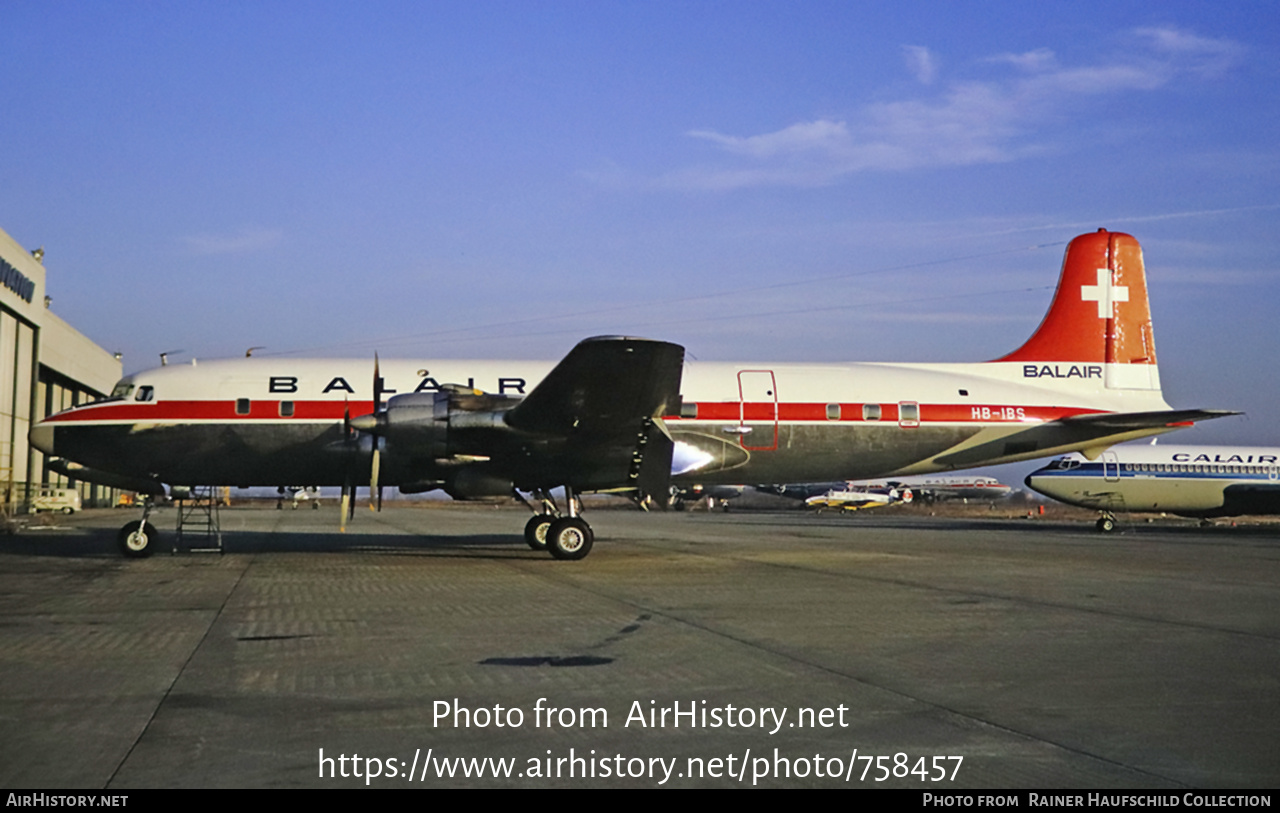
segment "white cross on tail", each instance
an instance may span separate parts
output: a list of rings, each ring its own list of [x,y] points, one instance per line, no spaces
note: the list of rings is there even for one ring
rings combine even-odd
[[[1083,301],[1095,301],[1098,305],[1098,317],[1103,319],[1112,318],[1114,314],[1113,303],[1125,302],[1129,300],[1128,286],[1117,286],[1112,284],[1110,270],[1101,267],[1097,271],[1097,285],[1081,285],[1081,297]]]

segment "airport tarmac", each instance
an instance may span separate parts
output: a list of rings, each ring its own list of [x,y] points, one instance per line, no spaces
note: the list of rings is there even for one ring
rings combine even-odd
[[[345,535],[336,533],[337,510],[223,509],[224,554],[190,553],[127,561],[115,550],[115,530],[138,512],[90,511],[0,538],[0,784],[6,788],[586,786],[902,787],[934,791],[982,788],[1273,788],[1280,774],[1280,534],[1272,527],[1133,526],[1106,537],[1079,523],[864,514],[592,512],[597,545],[583,562],[557,562],[519,540],[526,514],[507,508],[445,505],[358,512]],[[170,508],[153,516],[169,540],[175,516]]]

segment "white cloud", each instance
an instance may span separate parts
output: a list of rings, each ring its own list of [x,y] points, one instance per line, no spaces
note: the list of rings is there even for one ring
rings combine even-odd
[[[208,233],[186,236],[181,239],[193,253],[208,255],[247,253],[273,247],[283,241],[283,231],[278,229],[244,228],[237,232],[226,234],[214,234]]]
[[[903,52],[908,68],[919,82],[926,85],[932,84],[936,78],[938,69],[936,59],[927,47],[906,45],[902,47]]]
[[[690,131],[688,135],[717,143],[729,152],[756,158],[768,158],[810,151],[827,152],[838,149],[848,141],[849,135],[846,123],[824,120],[820,120],[792,125],[777,132],[743,138],[724,135],[710,131]]]
[[[1204,37],[1171,27],[1150,27],[1137,29],[1135,34],[1148,40],[1152,49],[1169,57],[1182,60],[1184,68],[1206,75],[1218,74],[1235,65],[1242,59],[1245,50],[1243,46],[1231,40]]]
[[[991,62],[1005,62],[1025,71],[1040,71],[1050,69],[1056,65],[1056,54],[1048,48],[1042,48],[1019,54],[1008,53],[995,56],[985,60]]]
[[[1040,136],[1061,113],[1081,104],[1081,98],[1154,91],[1185,75],[1220,73],[1240,58],[1243,48],[1229,41],[1206,38],[1171,28],[1136,29],[1123,55],[1094,65],[1064,67],[1050,49],[995,56],[985,61],[1015,67],[1016,75],[985,81],[954,82],[933,96],[867,105],[847,120],[822,118],[796,123],[772,132],[742,137],[704,129],[687,134],[715,145],[735,161],[729,165],[692,167],[667,173],[656,180],[657,187],[723,189],[776,185],[807,186],[829,184],[860,171],[903,171],[922,167],[955,166],[1012,161],[1047,150],[1052,135]],[[903,47],[917,78],[926,83],[936,75],[936,59],[922,46]]]

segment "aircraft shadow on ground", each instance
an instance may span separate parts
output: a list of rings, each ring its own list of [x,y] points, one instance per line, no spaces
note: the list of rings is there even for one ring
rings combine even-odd
[[[414,555],[533,559],[552,559],[546,553],[530,550],[519,534],[382,534],[366,533],[352,534],[279,531],[269,532],[241,531],[222,531],[222,554],[369,552]],[[21,531],[13,535],[0,535],[0,555],[64,557],[123,557],[116,541],[117,529],[87,529],[71,527]],[[187,539],[177,552],[180,556],[205,554],[210,543],[203,538]],[[154,556],[168,556],[174,548],[178,536],[174,530],[161,527],[160,545]]]

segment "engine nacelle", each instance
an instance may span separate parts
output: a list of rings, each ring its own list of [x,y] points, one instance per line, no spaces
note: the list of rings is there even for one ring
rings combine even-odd
[[[521,399],[508,396],[486,394],[463,388],[446,388],[439,392],[402,394],[392,397],[383,412],[353,420],[352,426],[385,438],[388,452],[398,457],[434,460],[446,459],[460,455],[486,455],[512,432],[502,418]]]
[[[444,491],[455,500],[472,500],[499,497],[510,497],[513,490],[513,483],[511,479],[491,472],[486,464],[478,463],[459,467],[447,477]]]

